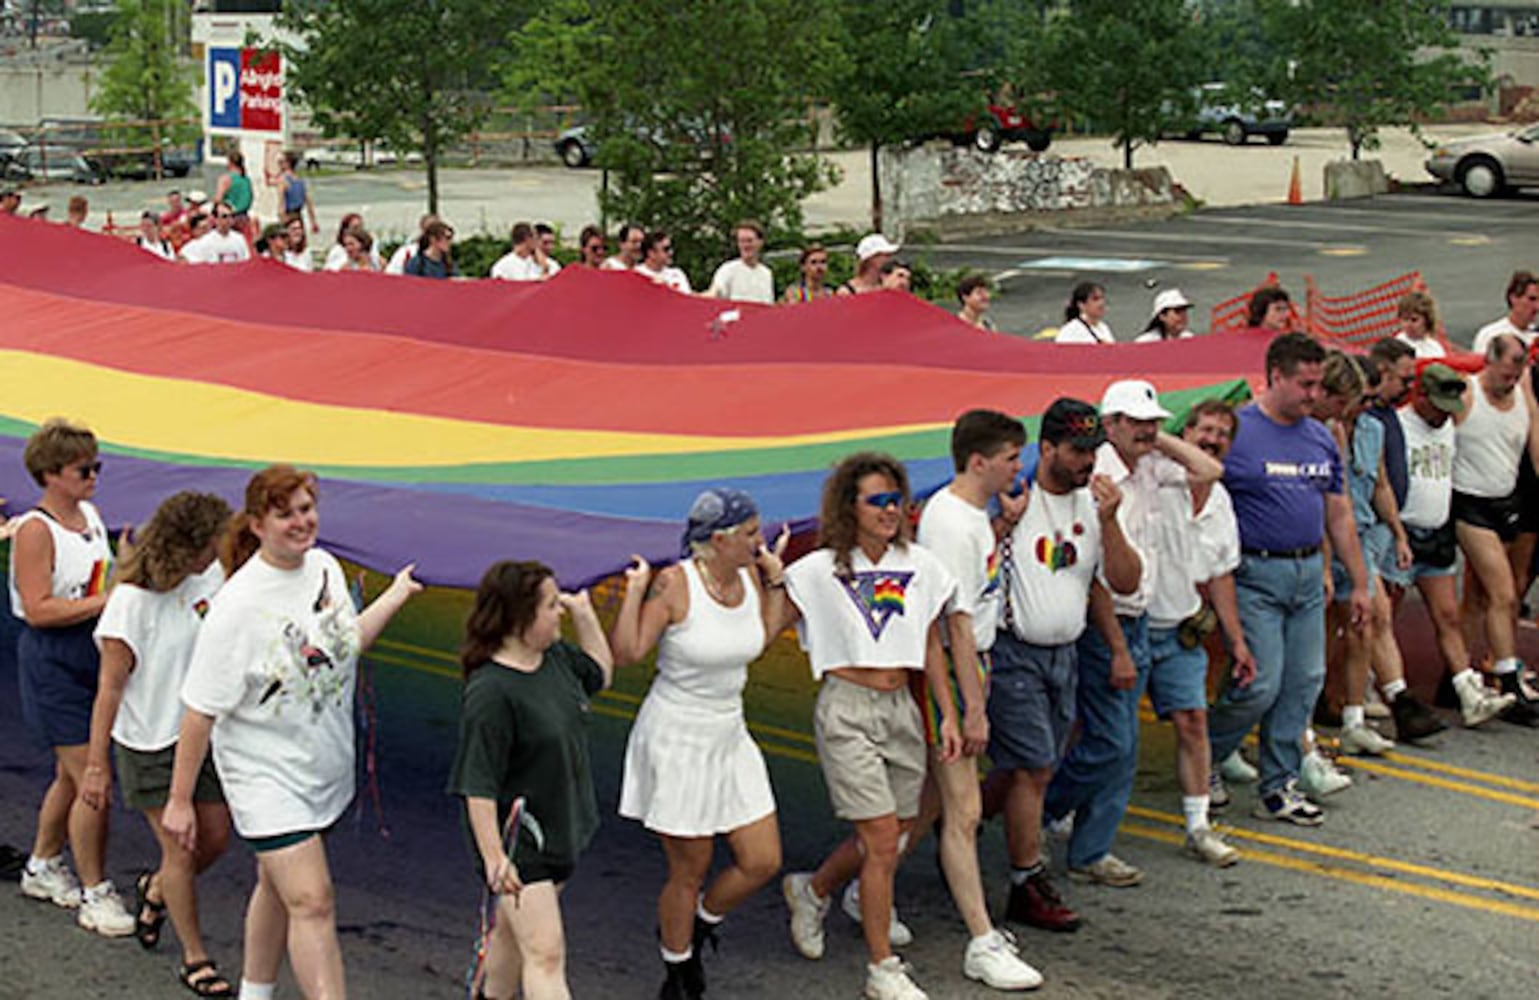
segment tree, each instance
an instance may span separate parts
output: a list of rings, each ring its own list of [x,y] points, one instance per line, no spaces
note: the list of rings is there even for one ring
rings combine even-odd
[[[1203,81],[1207,57],[1186,0],[1070,0],[1067,11],[1051,21],[1049,55],[1057,91],[1066,110],[1112,132],[1115,145],[1123,150],[1123,167],[1131,170],[1136,147],[1157,142],[1161,135],[1188,127],[1195,101],[1194,88]]]
[[[276,23],[299,38],[298,43],[277,45],[287,64],[286,80],[292,97],[305,103],[324,135],[349,137],[360,142],[385,142],[400,152],[421,152],[428,177],[428,211],[438,211],[438,173],[447,147],[473,130],[490,109],[486,94],[497,80],[510,30],[520,19],[519,4],[492,0],[291,0]]]
[[[871,224],[874,231],[883,229],[883,207],[878,165],[880,148],[934,136],[951,136],[963,132],[967,123],[985,114],[993,79],[980,71],[982,24],[978,11],[970,17],[946,0],[889,0],[879,3],[842,3],[839,42],[845,56],[831,82],[830,99],[837,112],[842,136],[869,149],[872,184]]]
[[[1459,43],[1447,20],[1447,4],[1436,0],[1258,0],[1275,54],[1270,70],[1276,92],[1295,103],[1328,116],[1346,127],[1354,161],[1364,148],[1377,148],[1379,128],[1391,125],[1411,125],[1449,103],[1459,88],[1488,83],[1488,53],[1476,53],[1469,59],[1455,52]]]
[[[773,242],[801,237],[801,200],[832,181],[831,168],[814,156],[790,152],[808,140],[807,119],[812,100],[838,56],[828,5],[791,0],[703,0],[671,5],[644,0],[558,0],[523,26],[513,41],[517,56],[505,81],[515,100],[572,98],[583,107],[598,148],[597,162],[610,176],[599,203],[606,214],[670,232],[680,262],[697,282],[709,274],[708,265],[729,252],[732,227],[740,218],[758,218]]]
[[[90,105],[97,113],[159,124],[151,125],[154,176],[161,176],[161,148],[163,138],[179,144],[194,141],[199,133],[195,93],[196,67],[182,57],[188,35],[187,6],[180,0],[118,0],[106,50],[106,66]],[[114,131],[114,142],[143,146],[146,136],[138,127]]]

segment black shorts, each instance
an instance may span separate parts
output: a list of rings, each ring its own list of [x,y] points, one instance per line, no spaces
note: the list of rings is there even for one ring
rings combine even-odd
[[[1520,533],[1539,533],[1539,478],[1536,474],[1526,448],[1520,466],[1516,495],[1518,507],[1518,529]]]
[[[1451,515],[1453,520],[1495,532],[1504,543],[1512,542],[1521,531],[1520,522],[1521,493],[1517,491],[1506,497],[1494,498],[1480,497],[1455,490],[1452,496]]]

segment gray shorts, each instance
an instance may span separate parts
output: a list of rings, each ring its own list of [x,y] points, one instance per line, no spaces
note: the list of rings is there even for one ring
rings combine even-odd
[[[1020,641],[1012,632],[1000,631],[991,652],[993,667],[987,704],[990,729],[989,756],[994,766],[1012,770],[1038,770],[1055,768],[1063,758],[1076,714],[1077,654],[1074,642],[1056,646],[1037,646]]]
[[[894,814],[901,819],[916,817],[927,764],[926,744],[920,710],[906,685],[888,692],[871,689],[830,674],[824,677],[815,707],[814,726],[818,756],[835,814],[848,821],[866,820]]]
[[[176,744],[158,751],[137,751],[113,742],[119,788],[125,806],[138,811],[164,808],[169,796]],[[220,783],[212,761],[212,754],[206,754],[194,788],[193,802],[220,803],[225,801]]]

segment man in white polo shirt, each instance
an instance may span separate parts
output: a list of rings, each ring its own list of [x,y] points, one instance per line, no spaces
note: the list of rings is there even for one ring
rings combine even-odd
[[[775,304],[773,275],[770,269],[760,258],[764,243],[764,229],[756,220],[743,220],[735,226],[733,232],[739,256],[720,265],[716,270],[705,295],[728,300]]]
[[[1185,531],[1178,522],[1191,520],[1188,486],[1215,482],[1223,473],[1223,465],[1190,443],[1161,430],[1161,422],[1170,417],[1149,381],[1123,380],[1112,383],[1104,393],[1100,411],[1108,439],[1096,452],[1095,472],[1117,486],[1122,496],[1116,519],[1141,559],[1141,579],[1133,593],[1112,595],[1112,602],[1134,669],[1130,676],[1096,630],[1087,632],[1079,639],[1077,704],[1080,736],[1049,786],[1044,815],[1055,822],[1074,814],[1067,861],[1071,877],[1113,887],[1129,887],[1141,883],[1144,873],[1111,853],[1112,843],[1130,800],[1136,767],[1139,730],[1138,705],[1150,677],[1151,663],[1147,613],[1156,578],[1171,570],[1161,564],[1160,531]],[[1161,502],[1164,494],[1187,496],[1185,508]],[[1190,707],[1184,702],[1172,698],[1172,707]]]
[[[1532,344],[1536,336],[1534,326],[1539,317],[1539,275],[1521,269],[1513,274],[1506,290],[1507,314],[1478,330],[1471,344],[1471,351],[1483,354],[1487,352],[1493,337],[1504,333],[1512,334],[1521,338],[1526,346]]]

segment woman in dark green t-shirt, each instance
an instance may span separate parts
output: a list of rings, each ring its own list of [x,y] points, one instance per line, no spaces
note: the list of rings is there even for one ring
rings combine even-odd
[[[609,685],[613,658],[587,592],[560,593],[551,570],[540,563],[503,561],[491,566],[480,583],[460,656],[465,675],[458,749],[448,785],[449,793],[462,797],[479,869],[490,891],[498,895],[498,919],[487,943],[483,996],[511,997],[520,989],[529,997],[566,996],[564,937],[557,888],[571,876],[578,856],[599,825],[586,729],[590,697]],[[505,843],[503,830],[517,798],[524,798],[526,821],[516,823]],[[571,614],[579,644],[561,641],[561,616]]]

